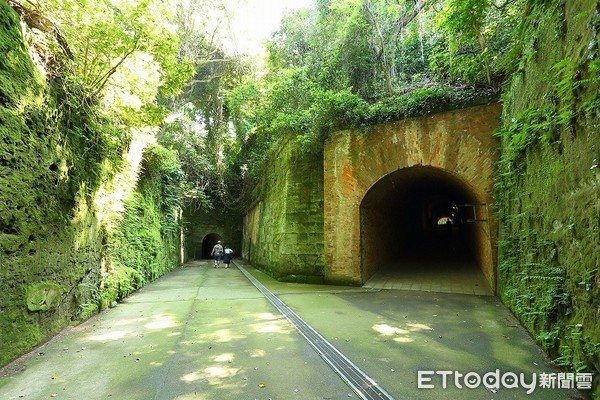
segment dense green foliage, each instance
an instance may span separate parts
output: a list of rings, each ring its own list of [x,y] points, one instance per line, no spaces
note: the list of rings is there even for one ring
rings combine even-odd
[[[145,284],[159,277],[179,265],[179,250],[180,218],[179,211],[182,197],[181,188],[183,173],[174,152],[156,145],[150,145],[144,149],[141,175],[138,179],[138,185],[134,193],[124,204],[125,212],[119,221],[115,230],[107,233],[106,244],[106,259],[113,268],[103,278],[101,282],[102,289],[98,305],[102,308],[109,306],[113,301],[121,299]]]
[[[35,11],[41,13],[56,22],[70,49],[70,55],[54,50],[66,71],[56,71],[64,76],[68,86],[80,86],[86,102],[100,100],[103,109],[129,126],[159,123],[167,110],[157,107],[155,100],[157,95],[172,96],[179,93],[183,84],[192,74],[191,63],[179,61],[177,32],[168,24],[174,16],[166,3],[150,0],[129,0],[116,3],[102,0],[53,0],[36,5]]]
[[[531,1],[523,22],[519,45],[518,70],[504,95],[504,122],[497,135],[503,140],[496,193],[500,221],[499,264],[500,291],[502,298],[527,328],[561,364],[571,370],[597,372],[600,367],[600,327],[597,317],[600,295],[599,279],[600,229],[598,222],[598,161],[600,157],[598,142],[600,107],[598,70],[600,66],[598,39],[600,22],[597,4],[590,0],[568,6],[562,2],[546,3]]]
[[[212,16],[219,15],[226,9],[227,0],[208,2],[200,0],[178,1],[175,6],[176,16],[174,23],[177,27],[180,43],[179,58],[189,60],[193,69],[192,76],[186,83],[181,94],[173,97],[163,96],[160,100],[170,113],[156,138],[160,144],[176,151],[184,172],[184,194],[188,204],[193,208],[206,210],[216,207],[228,209],[241,209],[242,175],[238,158],[240,143],[230,128],[231,119],[229,109],[225,103],[226,93],[244,81],[251,72],[250,60],[224,51],[214,36],[226,36],[228,32],[222,32],[215,28],[211,32],[207,27]]]
[[[515,42],[514,35],[522,0],[507,1],[498,8],[486,1],[476,5],[476,13],[472,12],[470,3],[463,1],[375,1],[341,0],[319,1],[315,8],[300,10],[284,18],[280,29],[267,44],[268,58],[265,70],[257,72],[252,66],[252,60],[225,51],[213,38],[218,32],[207,33],[205,24],[197,24],[204,14],[212,14],[225,1],[208,4],[198,0],[189,3],[178,2],[174,8],[181,46],[179,58],[192,61],[195,72],[182,94],[171,100],[161,97],[171,113],[159,136],[160,143],[177,151],[186,175],[186,195],[201,207],[208,208],[215,204],[229,208],[239,208],[247,190],[261,173],[261,168],[271,152],[289,134],[296,136],[305,151],[319,152],[330,131],[354,127],[366,130],[372,124],[485,102],[497,96],[504,77],[514,68],[513,55],[508,51]]]
[[[259,175],[260,167],[271,147],[287,134],[295,134],[305,149],[318,152],[331,131],[349,128],[365,128],[373,124],[489,101],[498,93],[504,77],[514,69],[514,56],[509,51],[516,41],[514,28],[518,20],[517,11],[522,5],[522,1],[508,1],[498,9],[488,2],[450,1],[441,2],[330,0],[318,2],[315,10],[302,10],[286,17],[268,45],[269,53],[268,71],[263,78],[237,87],[228,93],[228,104],[237,135],[244,138],[243,160],[254,174]]]

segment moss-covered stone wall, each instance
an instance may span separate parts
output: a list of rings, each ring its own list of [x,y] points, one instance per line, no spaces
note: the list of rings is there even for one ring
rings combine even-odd
[[[496,195],[499,205],[500,229],[499,256],[499,283],[501,297],[531,333],[550,353],[558,363],[573,371],[597,372],[600,368],[600,188],[600,75],[599,41],[600,27],[600,5],[596,0],[532,1],[528,5],[523,31],[520,66],[504,96],[503,124],[499,132],[502,140],[502,151]],[[594,393],[599,394],[597,376]]]
[[[221,240],[224,244],[229,246],[234,252],[234,257],[239,257],[242,250],[242,224],[243,218],[240,212],[225,207],[221,205],[214,204],[212,208],[208,209],[200,207],[191,204],[183,209],[183,217],[185,245],[185,260],[194,259],[196,260],[209,258],[210,251],[217,240]]]
[[[244,220],[244,258],[281,280],[307,282],[322,282],[324,261],[323,250],[324,243],[323,234],[323,164],[322,155],[307,154],[302,152],[293,138],[285,141],[271,158],[270,164],[265,168],[266,173],[259,185],[255,189],[253,196],[254,201]]]
[[[4,365],[70,324],[78,321],[121,298],[136,288],[179,264],[179,221],[172,189],[176,187],[180,170],[171,153],[140,140],[130,140],[130,135],[81,105],[76,88],[66,88],[58,76],[48,84],[43,66],[32,61],[36,54],[24,37],[36,38],[21,25],[18,15],[4,1],[0,3],[0,365]]]

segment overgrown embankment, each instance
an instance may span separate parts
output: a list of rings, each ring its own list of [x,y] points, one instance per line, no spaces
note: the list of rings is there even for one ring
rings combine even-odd
[[[530,1],[521,33],[520,64],[504,96],[503,124],[499,134],[502,140],[502,152],[497,189],[501,226],[499,248],[499,280],[502,299],[557,361],[568,370],[596,372],[600,369],[600,198],[600,134],[600,51],[598,42],[600,30],[600,7],[595,0],[567,1]],[[595,393],[599,390],[596,376]]]
[[[95,106],[88,104],[75,85],[67,85],[57,76],[48,83],[43,66],[31,59],[39,56],[24,38],[33,35],[22,27],[18,16],[4,1],[0,3],[0,147],[0,365],[4,365],[70,324],[85,318],[126,295],[133,290],[178,265],[179,255],[179,215],[175,212],[180,196],[176,193],[181,177],[181,170],[172,152],[155,145],[150,145],[105,118]],[[53,62],[51,53],[45,53],[46,61]]]

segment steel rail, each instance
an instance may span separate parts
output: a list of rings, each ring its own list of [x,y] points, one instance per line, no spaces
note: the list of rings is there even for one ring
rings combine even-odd
[[[327,363],[354,391],[359,397],[365,400],[393,400],[395,399],[373,380],[321,335],[301,318],[282,301],[270,291],[255,278],[243,267],[235,263],[237,267],[244,275],[273,305],[297,330]]]

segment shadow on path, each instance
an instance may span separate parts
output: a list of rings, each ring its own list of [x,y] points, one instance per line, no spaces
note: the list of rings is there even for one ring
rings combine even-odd
[[[236,268],[214,270],[209,262],[194,262],[176,270],[143,288],[117,306],[63,333],[3,370],[0,379],[0,399],[197,399],[344,399],[357,397],[293,327]],[[575,390],[537,388],[528,396],[523,388],[490,390],[483,387],[458,389],[449,378],[445,389],[439,375],[431,375],[432,389],[418,388],[418,371],[447,371],[487,373],[492,371],[523,373],[529,383],[533,373],[557,373],[535,344],[495,297],[394,290],[375,290],[277,282],[247,266],[249,272],[396,399],[559,399],[582,398]]]

